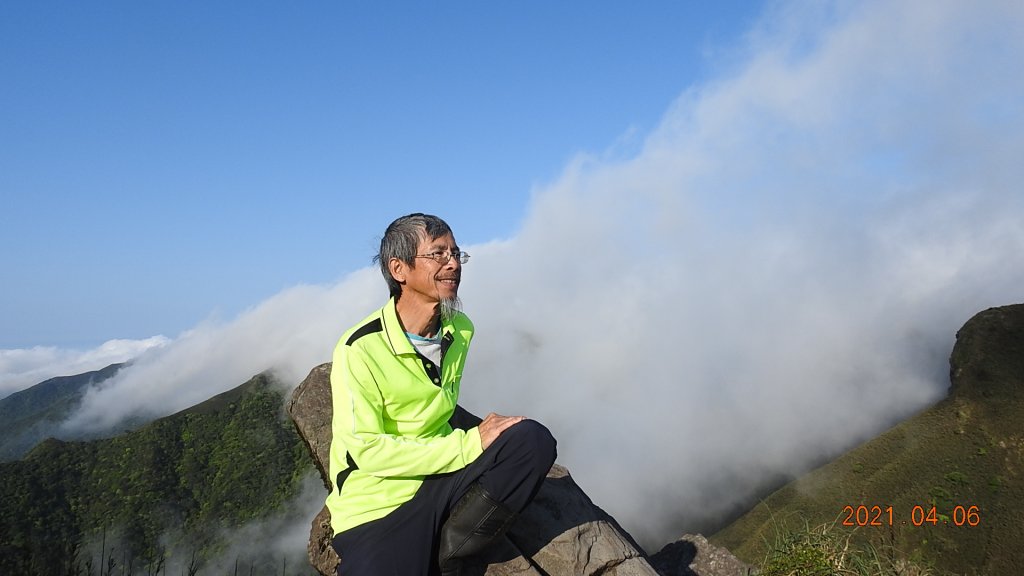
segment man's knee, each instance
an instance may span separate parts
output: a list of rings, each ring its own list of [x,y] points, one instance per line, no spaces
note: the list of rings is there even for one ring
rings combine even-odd
[[[554,462],[557,455],[557,442],[546,426],[534,420],[526,419],[508,428],[502,435],[510,434],[509,441],[517,445],[529,453],[536,463],[537,469],[543,469],[545,474]]]

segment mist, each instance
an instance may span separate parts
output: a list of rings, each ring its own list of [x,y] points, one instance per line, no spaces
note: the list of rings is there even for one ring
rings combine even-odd
[[[536,185],[526,218],[514,237],[464,248],[474,255],[464,272],[462,299],[478,330],[463,381],[463,404],[476,413],[524,414],[545,422],[559,440],[559,458],[591,497],[646,543],[663,543],[686,531],[713,527],[767,483],[796,475],[940,400],[948,389],[948,362],[956,330],[977,310],[1024,301],[1024,142],[1023,7],[1017,2],[868,2],[823,6],[815,2],[775,3],[738,46],[719,56],[719,75],[685,89],[636,148],[580,153],[553,182]],[[368,266],[330,285],[292,287],[227,322],[209,321],[151,351],[88,395],[68,427],[103,427],[132,414],[168,415],[271,369],[295,386],[314,365],[327,361],[340,333],[384,302],[387,292],[378,271]],[[422,206],[395,207],[395,215],[433,209]]]
[[[228,543],[223,551],[216,556],[205,560],[199,573],[226,574],[232,573],[275,574],[279,573],[296,574],[317,574],[308,561],[307,550],[312,520],[324,506],[325,490],[322,482],[317,473],[309,473],[302,481],[300,493],[288,506],[269,518],[256,522],[251,522],[220,536]]]
[[[591,495],[645,542],[663,541],[685,530],[714,529],[743,500],[777,479],[794,476],[939,400],[948,389],[948,359],[957,329],[977,310],[1021,301],[1024,282],[1024,218],[1021,74],[1016,73],[1023,46],[1013,29],[1024,20],[1021,7],[989,2],[987,12],[955,3],[868,3],[825,14],[802,4],[783,4],[750,34],[747,59],[734,74],[684,92],[634,157],[580,156],[556,182],[539,189],[523,232],[466,268],[465,298],[482,336],[466,376],[465,401],[471,407],[492,405],[537,417],[555,429],[561,458]],[[504,295],[499,306],[479,305],[492,294]]]
[[[197,574],[318,574],[308,561],[307,550],[312,519],[324,505],[324,485],[317,472],[310,470],[301,478],[297,496],[285,506],[264,518],[229,529],[221,529],[207,534],[181,533],[181,527],[168,526],[158,544],[160,568],[164,574],[189,574],[191,568],[197,568]],[[159,572],[153,562],[158,559],[145,560],[137,555],[125,533],[126,526],[116,526],[97,534],[91,534],[86,541],[80,554],[80,561],[105,568],[104,558],[113,558],[116,570]],[[199,552],[206,546],[211,546],[214,552]]]
[[[30,348],[0,350],[0,398],[42,382],[54,377],[74,375],[103,368],[111,364],[126,362],[143,354],[149,349],[161,347],[170,341],[164,336],[156,336],[139,340],[116,339],[107,341],[95,348],[86,350],[67,349],[50,346],[37,346]]]

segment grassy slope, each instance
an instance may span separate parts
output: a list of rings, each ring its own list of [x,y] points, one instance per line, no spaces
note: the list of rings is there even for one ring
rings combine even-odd
[[[712,538],[748,562],[759,563],[779,527],[798,528],[836,522],[835,529],[850,536],[853,543],[893,544],[913,558],[954,574],[1018,574],[1024,555],[1024,522],[1020,522],[1024,506],[1024,486],[1021,481],[1024,458],[1024,304],[988,310],[972,318],[959,333],[951,360],[951,395],[933,407],[772,494],[752,510]],[[886,514],[881,526],[843,527],[846,506],[893,506],[891,528]],[[976,526],[955,526],[954,507],[978,506],[980,523]],[[913,507],[937,508],[939,523],[913,526]]]

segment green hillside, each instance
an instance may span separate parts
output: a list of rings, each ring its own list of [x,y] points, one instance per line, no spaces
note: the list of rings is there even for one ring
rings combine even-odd
[[[258,375],[243,385],[191,409],[153,422],[116,438],[83,442],[44,441],[20,461],[0,464],[0,574],[88,574],[81,548],[84,543],[116,542],[121,568],[130,561],[136,573],[155,573],[173,551],[194,550],[200,555],[216,553],[221,532],[265,516],[296,496],[300,477],[313,467],[307,450],[282,410],[283,394],[266,375]]]
[[[773,493],[760,504],[711,539],[750,563],[760,564],[768,548],[783,532],[830,525],[832,534],[858,548],[870,544],[877,550],[895,549],[917,564],[932,567],[934,573],[999,576],[1020,574],[1024,556],[1024,485],[1021,481],[1024,462],[1024,304],[986,310],[968,321],[958,334],[951,358],[951,386],[949,396],[938,404]]]
[[[126,364],[112,364],[102,369],[72,376],[55,377],[24,390],[12,394],[0,400],[0,462],[21,458],[35,445],[46,438],[56,435],[59,426],[78,404],[87,387],[112,377]]]

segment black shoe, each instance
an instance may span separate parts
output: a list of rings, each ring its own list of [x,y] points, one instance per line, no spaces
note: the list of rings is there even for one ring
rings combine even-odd
[[[439,552],[438,557],[443,576],[458,576],[461,570],[462,559],[479,553],[506,532],[518,515],[487,493],[479,483],[475,482],[463,497],[458,501],[441,530]]]

